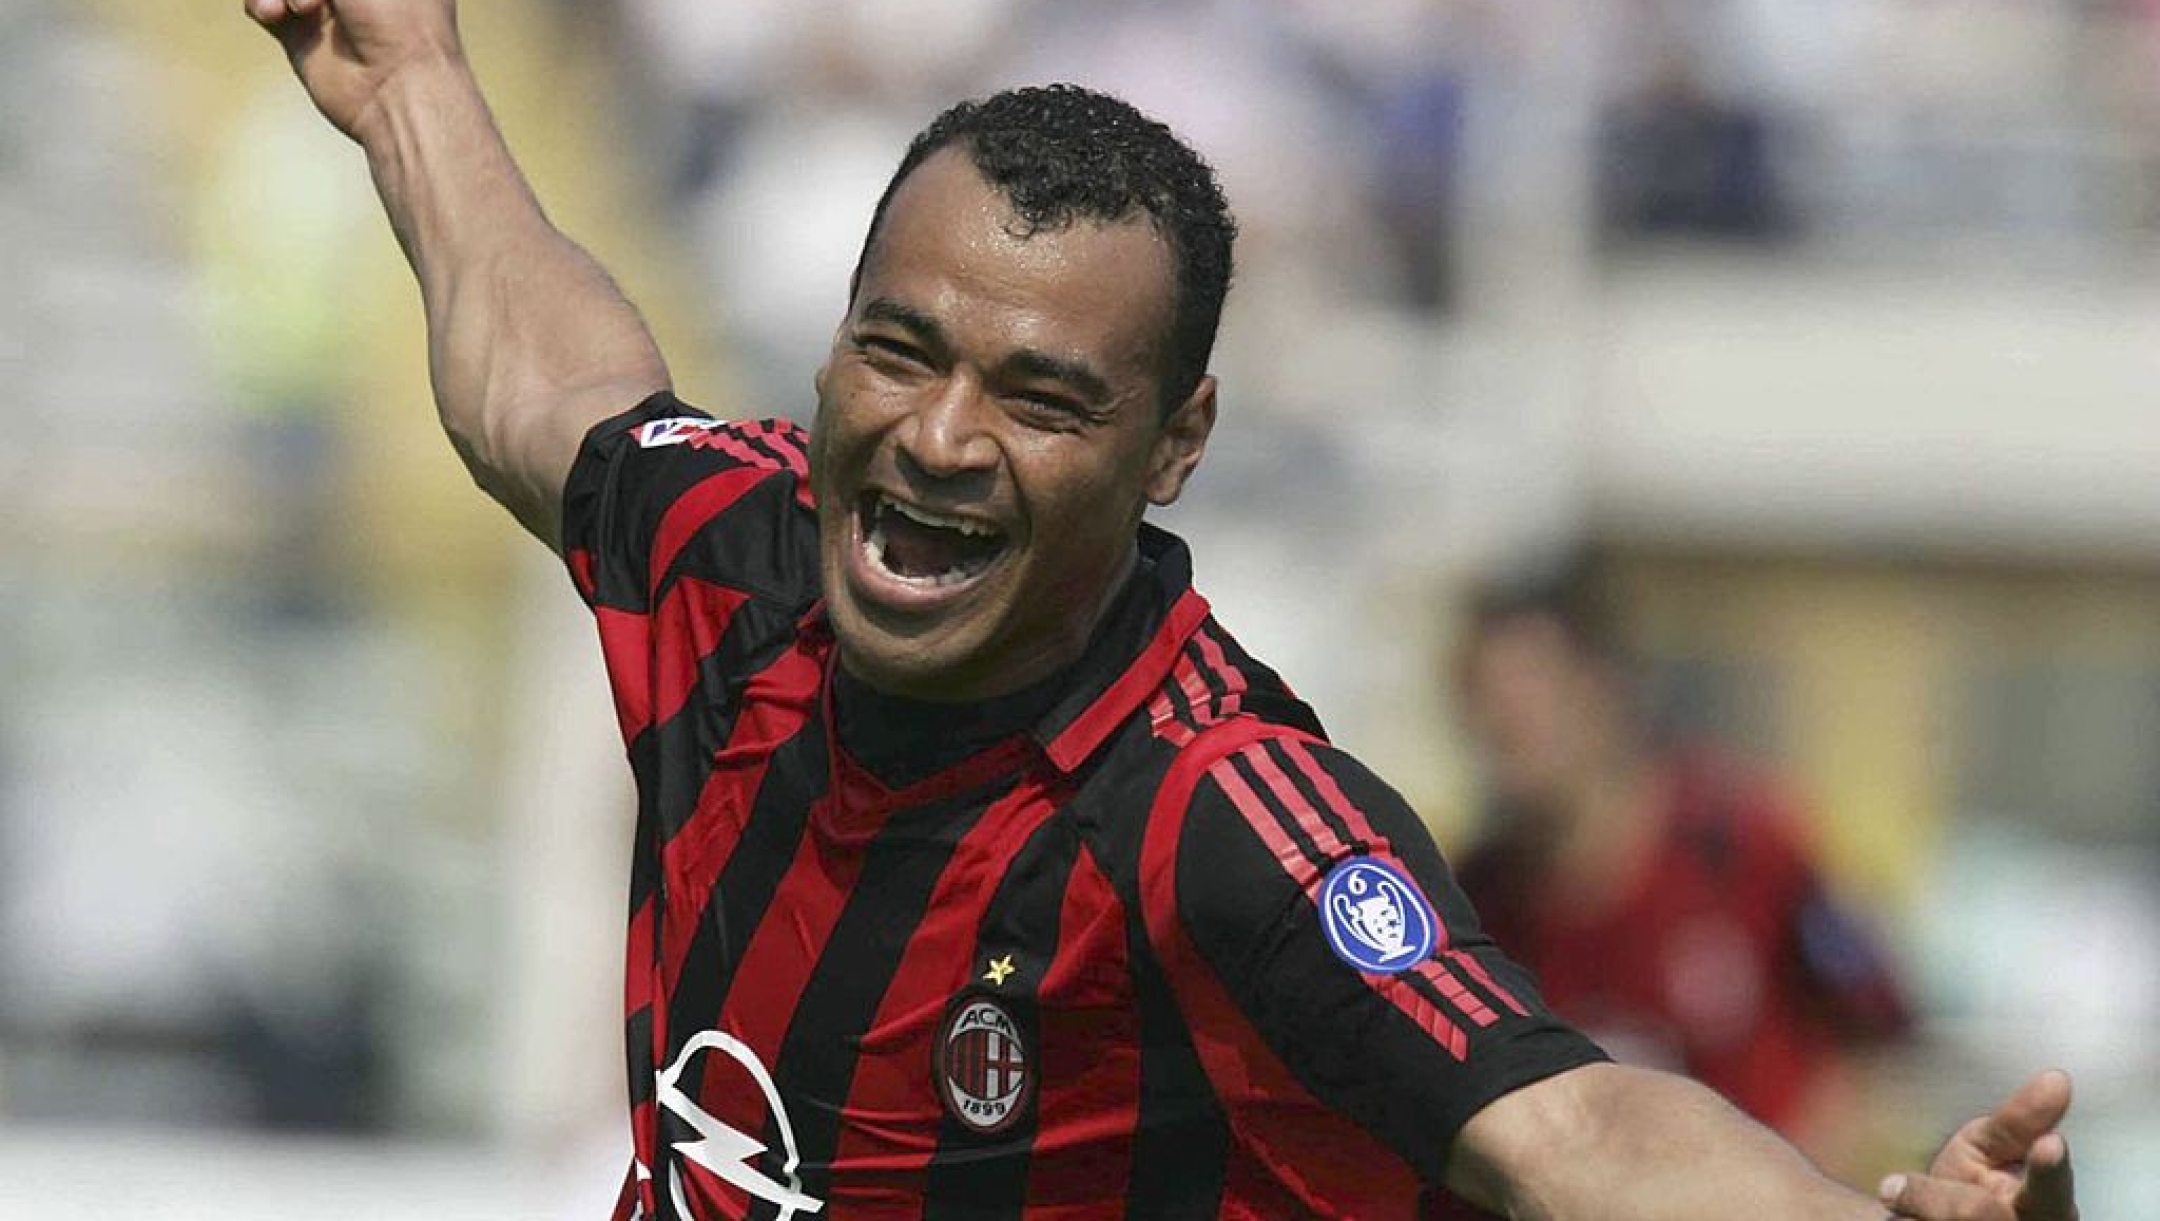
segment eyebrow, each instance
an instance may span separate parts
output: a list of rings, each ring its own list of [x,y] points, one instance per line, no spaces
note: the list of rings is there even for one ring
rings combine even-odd
[[[943,328],[935,319],[920,310],[886,298],[879,298],[866,303],[862,308],[861,317],[864,322],[882,322],[898,326],[929,344],[943,347],[945,340]]]
[[[1062,382],[1091,403],[1105,403],[1112,397],[1110,388],[1104,378],[1084,363],[1061,358],[1033,349],[1020,349],[999,362],[996,371],[1004,376],[1019,379],[1040,379]]]
[[[1090,402],[1104,403],[1113,396],[1106,378],[1084,362],[1057,356],[1032,348],[1021,348],[1000,360],[992,372],[1006,378],[1047,380],[1063,383]],[[863,322],[880,322],[900,327],[928,346],[943,348],[948,345],[944,329],[936,319],[916,308],[887,298],[876,298],[863,305],[860,316]]]

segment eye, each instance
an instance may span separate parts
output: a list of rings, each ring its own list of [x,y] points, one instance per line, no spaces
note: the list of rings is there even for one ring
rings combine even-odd
[[[907,340],[887,335],[873,334],[858,334],[854,340],[856,346],[870,356],[875,363],[904,365],[914,367],[927,367],[930,363],[926,354],[919,348]]]
[[[1077,427],[1091,421],[1093,415],[1082,404],[1066,396],[1044,390],[1024,390],[1014,392],[1009,396],[1029,422],[1048,427]]]

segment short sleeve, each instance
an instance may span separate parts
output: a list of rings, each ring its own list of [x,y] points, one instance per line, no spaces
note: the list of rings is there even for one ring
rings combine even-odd
[[[805,433],[788,421],[720,422],[663,391],[589,431],[566,483],[563,507],[563,555],[580,592],[590,605],[637,613],[650,611],[671,581],[682,576],[771,601],[807,604],[816,592],[816,522],[809,488]]]
[[[663,392],[590,430],[567,480],[563,509],[563,556],[579,590],[594,613],[622,736],[634,752],[642,736],[682,711],[692,690],[718,678],[720,688],[745,665],[787,639],[818,597],[817,530],[801,428],[784,421],[720,423]]]
[[[1573,1067],[1606,1059],[1600,1048],[1546,1011],[1530,977],[1486,938],[1423,824],[1400,796],[1351,757],[1317,740],[1266,736],[1213,761],[1192,791],[1176,850],[1175,919],[1238,1011],[1233,1020],[1263,1042],[1313,1100],[1362,1127],[1433,1185],[1440,1184],[1452,1139],[1472,1114],[1505,1093]]]

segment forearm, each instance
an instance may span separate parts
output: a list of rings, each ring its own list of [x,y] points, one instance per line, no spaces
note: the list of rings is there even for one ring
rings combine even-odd
[[[551,546],[557,539],[560,493],[579,442],[588,427],[669,383],[665,364],[643,320],[596,261],[550,223],[508,151],[476,84],[461,60],[411,66],[386,83],[358,132],[389,219],[419,281],[427,318],[432,381],[443,424],[477,481]]]
[[[1535,1117],[1519,1117],[1514,1136],[1488,1150],[1491,1156],[1459,1160],[1467,1193],[1521,1221],[1726,1221],[1734,1216],[1773,1221],[1881,1221],[1882,1207],[1826,1178],[1790,1146],[1700,1085],[1670,1075],[1604,1065],[1576,1071],[1565,1091],[1542,1091]]]

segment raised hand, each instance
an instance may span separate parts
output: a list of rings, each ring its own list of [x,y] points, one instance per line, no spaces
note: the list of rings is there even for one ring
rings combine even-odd
[[[2070,1108],[2072,1089],[2067,1074],[2049,1070],[2030,1079],[1991,1113],[1962,1126],[1936,1155],[1926,1175],[1892,1175],[1884,1181],[1878,1194],[1896,1216],[1929,1221],[2078,1221],[2068,1144],[2056,1129]]]
[[[461,62],[454,0],[245,0],[246,14],[279,39],[294,70],[317,107],[335,127],[366,144],[371,117],[387,83],[401,73],[420,66]]]

